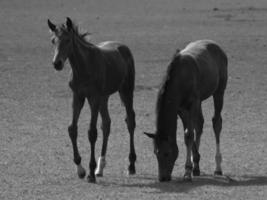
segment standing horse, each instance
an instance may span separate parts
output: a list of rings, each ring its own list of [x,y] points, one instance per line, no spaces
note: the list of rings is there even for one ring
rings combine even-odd
[[[128,47],[117,42],[113,42],[109,41],[94,45],[89,42],[85,39],[86,34],[82,34],[78,32],[78,28],[73,23],[70,18],[67,18],[66,24],[56,26],[48,19],[48,25],[53,34],[52,42],[55,46],[55,54],[53,60],[53,64],[56,70],[62,70],[67,59],[69,60],[72,70],[72,80],[68,83],[73,92],[72,115],[72,122],[68,128],[69,135],[72,143],[74,158],[74,162],[77,166],[78,177],[82,178],[87,174],[81,163],[81,157],[77,145],[77,125],[81,110],[87,98],[91,111],[91,116],[90,127],[88,133],[91,149],[90,164],[89,162],[90,173],[87,178],[88,182],[96,182],[95,175],[102,176],[104,167],[111,121],[108,109],[108,100],[110,95],[118,91],[121,99],[125,106],[127,115],[126,120],[128,130],[130,134],[130,148],[129,159],[130,163],[128,170],[128,174],[135,174],[135,166],[136,156],[134,144],[135,114],[133,107],[133,95],[135,80],[135,75],[134,60],[131,52]],[[99,111],[102,119],[103,143],[102,145],[101,156],[98,161],[98,165],[96,164],[95,155],[95,145],[97,137],[97,129],[96,127]]]
[[[186,147],[186,158],[184,180],[191,180],[191,174],[193,170],[193,176],[200,176],[199,164],[200,158],[199,150],[200,140],[203,128],[204,118],[202,113],[201,102],[213,95],[213,98],[215,111],[212,119],[216,142],[216,157],[215,155],[216,166],[215,175],[222,175],[221,163],[222,159],[220,148],[220,134],[222,127],[222,120],[221,113],[223,105],[224,92],[226,88],[228,76],[227,69],[227,57],[223,50],[214,42],[209,40],[199,40],[188,45],[181,51],[177,51],[168,67],[163,83],[159,91],[158,96],[156,110],[157,119],[156,124],[156,134],[144,133],[153,139],[154,143],[154,152],[157,156],[159,172],[158,170],[159,181],[167,181],[171,180],[171,174],[176,160],[178,156],[178,149],[176,141],[177,119],[178,114],[182,121],[184,129],[184,139]],[[191,150],[193,154],[193,165],[191,159]]]

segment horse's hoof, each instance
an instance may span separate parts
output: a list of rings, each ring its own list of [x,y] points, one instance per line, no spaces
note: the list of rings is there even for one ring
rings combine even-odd
[[[200,176],[200,170],[198,169],[193,169],[193,176]]]
[[[96,178],[89,175],[88,174],[87,179],[88,183],[96,183]]]
[[[97,167],[95,171],[95,175],[98,177],[103,177],[103,172],[106,165],[105,157],[99,157]]]
[[[103,173],[102,173],[99,172],[94,174],[98,177],[103,177]]]
[[[184,177],[184,181],[188,182],[192,182],[192,178],[191,175],[187,174],[185,174]]]
[[[128,175],[135,175],[136,173],[135,166],[129,166],[128,171]]]
[[[103,177],[103,170],[100,170],[98,167],[95,171],[95,175],[98,177]]]
[[[216,176],[222,176],[223,175],[222,171],[215,171],[214,174]]]
[[[161,177],[159,178],[159,182],[167,182],[171,181],[171,176],[167,176],[169,177]]]
[[[78,166],[77,171],[77,173],[80,179],[83,179],[85,177],[86,173],[85,169],[81,166]]]
[[[127,174],[128,174],[129,176],[134,175],[137,173],[135,171],[131,171],[129,170]]]

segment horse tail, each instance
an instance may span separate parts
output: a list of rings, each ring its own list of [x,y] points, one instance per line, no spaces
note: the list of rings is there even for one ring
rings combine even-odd
[[[127,72],[126,76],[124,80],[123,87],[124,90],[128,90],[129,92],[133,92],[135,87],[135,64],[133,56],[130,50],[127,46],[123,45],[121,45],[118,49],[122,56],[126,62],[127,66]]]
[[[221,52],[217,54],[221,57],[217,60],[220,60],[220,70],[219,68],[220,76],[219,85],[217,91],[220,92],[224,92],[224,91],[226,88],[227,83],[228,79],[228,59],[226,54],[223,49],[221,49],[218,45],[219,52]]]

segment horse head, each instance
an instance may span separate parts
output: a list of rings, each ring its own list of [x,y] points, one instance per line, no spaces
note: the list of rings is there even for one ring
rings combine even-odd
[[[152,138],[153,142],[154,150],[154,154],[156,155],[158,163],[158,177],[160,182],[166,181],[170,181],[173,168],[176,160],[178,156],[178,147],[176,141],[173,141],[169,138],[163,138],[159,137],[159,134],[145,133],[144,134],[146,135],[151,138]]]
[[[53,64],[56,70],[62,70],[64,66],[64,64],[69,55],[71,48],[71,41],[72,37],[71,35],[73,28],[73,24],[70,18],[67,18],[66,22],[66,26],[65,24],[62,24],[58,26],[54,24],[48,19],[48,26],[50,30],[53,34],[51,42],[55,47],[55,51],[53,59]]]

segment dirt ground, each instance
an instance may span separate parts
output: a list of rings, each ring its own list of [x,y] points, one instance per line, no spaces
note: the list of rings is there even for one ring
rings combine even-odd
[[[0,199],[54,199],[196,199],[267,199],[267,156],[266,152],[267,138],[266,133],[267,109],[267,4],[266,0],[251,1],[247,0],[208,0],[202,1],[186,0],[145,0],[141,1],[119,0],[79,0],[75,1],[65,0],[45,0],[41,1],[1,0],[0,5],[0,137]],[[118,40],[128,45],[133,52],[136,64],[136,75],[135,106],[137,125],[135,137],[137,156],[137,175],[128,177],[126,173],[128,162],[129,138],[124,120],[125,112],[116,93],[109,101],[112,125],[108,149],[107,162],[104,177],[97,179],[97,184],[90,184],[76,176],[76,168],[72,161],[72,149],[67,130],[71,117],[71,93],[68,87],[70,66],[67,64],[62,72],[55,72],[52,66],[53,49],[50,40],[50,34],[46,23],[47,17],[56,22],[63,22],[67,15],[79,24],[81,28],[92,33],[92,43],[108,40]],[[204,132],[200,149],[201,156],[200,166],[203,174],[198,178],[194,178],[192,183],[185,183],[182,178],[184,173],[185,149],[180,120],[178,124],[178,142],[180,154],[176,162],[172,182],[160,184],[157,180],[157,162],[153,154],[151,141],[142,134],[143,131],[155,131],[155,104],[158,86],[169,61],[177,48],[182,49],[188,42],[205,38],[215,40],[225,49],[229,58],[229,79],[223,114],[223,129],[221,137],[221,146],[223,158],[224,177],[212,177],[215,166],[215,141],[211,123],[213,105],[211,99],[203,103],[203,110],[205,118]],[[78,140],[84,166],[88,169],[90,148],[87,136],[90,109],[86,105],[80,119]],[[99,130],[97,145],[97,158],[99,155],[103,136]]]

